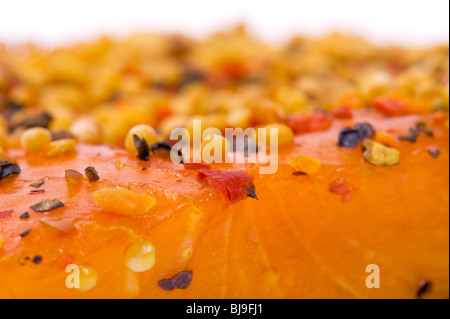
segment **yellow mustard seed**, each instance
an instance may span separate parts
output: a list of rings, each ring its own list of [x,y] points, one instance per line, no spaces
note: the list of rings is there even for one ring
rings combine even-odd
[[[148,214],[151,208],[155,206],[157,202],[155,198],[147,194],[143,194],[132,191],[122,187],[117,187],[113,188],[104,188],[97,191],[93,194],[94,199],[102,210],[118,214],[130,216],[142,216]]]
[[[21,134],[20,138],[20,142],[22,147],[27,154],[32,154],[38,152],[42,150],[50,144],[52,140],[51,132],[47,129],[39,127],[34,127],[26,130]]]
[[[83,292],[91,290],[96,286],[98,279],[98,275],[95,269],[91,266],[80,266],[79,279],[79,284],[80,284],[79,288],[74,288],[76,289]]]
[[[142,124],[135,126],[129,130],[125,140],[125,147],[128,152],[133,153],[137,152],[137,150],[134,143],[134,137],[132,136],[137,135],[140,139],[144,138],[149,146],[150,146],[158,142],[158,137],[155,131],[151,126],[143,124]]]
[[[320,160],[303,155],[299,155],[291,159],[291,166],[298,172],[304,173],[310,175],[317,174],[320,170],[322,165]]]
[[[400,160],[400,154],[399,150],[384,145],[373,141],[368,139],[363,141],[363,147],[364,149],[363,156],[366,161],[374,165],[383,165],[390,166],[399,164]]]
[[[74,139],[62,139],[60,140],[54,141],[50,143],[49,148],[46,155],[48,157],[54,157],[61,156],[76,152],[76,140]]]
[[[136,272],[144,272],[150,269],[154,266],[156,257],[155,248],[152,243],[146,240],[140,240],[132,245],[125,253],[125,261],[127,266],[131,271]]]

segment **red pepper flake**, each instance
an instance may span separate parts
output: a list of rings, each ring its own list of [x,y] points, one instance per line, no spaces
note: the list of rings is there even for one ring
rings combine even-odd
[[[331,125],[331,120],[329,115],[323,112],[318,112],[313,114],[301,116],[296,116],[288,118],[288,126],[293,130],[295,134],[300,134],[318,131],[323,131],[328,129]]]
[[[373,107],[377,110],[385,114],[390,116],[394,116],[401,115],[405,113],[406,106],[406,102],[403,100],[394,98],[378,97],[373,100]]]
[[[343,106],[335,110],[331,111],[331,115],[336,118],[341,119],[352,119],[353,117],[353,115],[352,108],[348,106]]]
[[[184,166],[185,169],[196,170],[210,170],[210,165],[206,163],[188,163],[184,164]]]
[[[198,176],[201,181],[205,179],[211,188],[219,193],[225,200],[225,208],[229,205],[240,201],[249,197],[256,198],[256,194],[254,192],[254,177],[242,171],[236,170],[202,170],[198,172]]]
[[[14,211],[12,210],[6,210],[4,211],[0,211],[0,218],[5,218],[10,216]]]
[[[354,189],[353,186],[349,185],[343,178],[339,178],[330,183],[330,186],[329,191],[335,194],[342,195],[342,202],[348,202],[352,197],[352,193]]]

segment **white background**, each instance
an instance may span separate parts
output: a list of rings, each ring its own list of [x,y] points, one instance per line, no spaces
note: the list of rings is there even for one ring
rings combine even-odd
[[[294,33],[316,36],[334,30],[341,30],[363,35],[376,42],[406,45],[423,45],[449,41],[449,0],[291,0],[239,0],[157,0],[0,0],[0,42],[21,43],[28,41],[38,42],[45,45],[64,44],[79,40],[89,39],[99,34],[126,35],[134,31],[145,30],[160,32],[183,32],[196,37],[201,37],[239,22],[245,22],[252,33],[265,40],[277,42],[285,40]]]

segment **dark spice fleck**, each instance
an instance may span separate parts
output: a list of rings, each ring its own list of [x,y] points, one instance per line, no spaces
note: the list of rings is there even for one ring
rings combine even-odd
[[[433,137],[433,131],[429,128],[425,122],[419,122],[417,123],[416,124],[416,129],[418,132],[430,137]]]
[[[169,291],[171,291],[175,289],[187,289],[190,285],[192,281],[193,277],[193,272],[189,271],[185,271],[181,272],[171,279],[165,279],[158,282],[158,286],[163,289]]]
[[[182,77],[180,85],[180,88],[192,83],[205,81],[206,78],[204,74],[200,71],[191,67],[185,67]]]
[[[36,190],[32,190],[31,189],[30,194],[42,193],[45,192],[45,189],[37,189]]]
[[[359,131],[361,136],[361,139],[370,138],[374,136],[376,132],[372,125],[368,123],[359,123],[355,125],[354,128],[355,129]]]
[[[180,163],[183,164],[185,163],[184,157],[183,156],[182,151],[180,148],[177,152],[177,154],[179,158]]]
[[[256,194],[256,189],[254,184],[252,184],[250,188],[247,191],[247,197],[253,198],[254,199],[259,200]]]
[[[171,151],[173,146],[172,145],[170,142],[166,141],[159,141],[151,146],[151,149],[152,153],[153,153],[159,150],[166,150],[170,152]],[[179,163],[180,163],[184,164],[184,160],[181,149],[180,148],[177,152]]]
[[[58,131],[51,131],[52,142],[53,141],[64,139],[71,139],[75,138],[73,134],[66,130],[62,130]]]
[[[175,287],[172,279],[165,279],[158,282],[158,286],[164,290],[169,291],[171,291],[175,289]]]
[[[135,146],[138,151],[137,157],[142,160],[147,161],[149,160],[150,153],[150,149],[147,142],[144,138],[140,138],[135,134],[133,137]]]
[[[152,145],[151,147],[151,151],[154,152],[160,150],[166,150],[171,151],[173,145],[166,141],[158,141],[158,142]]]
[[[107,98],[107,102],[111,102],[112,103],[117,101],[121,99],[123,94],[120,92],[116,91],[111,94],[109,98]]]
[[[399,140],[404,141],[409,141],[411,143],[415,143],[417,141],[418,135],[419,134],[417,130],[412,128],[410,128],[408,133],[406,135],[402,136],[399,137]]]
[[[175,288],[180,289],[187,289],[190,285],[192,281],[193,277],[193,272],[189,271],[183,271],[174,277],[173,280]]]
[[[32,184],[29,185],[36,188],[38,188],[44,184],[46,182],[42,180],[41,181],[37,181],[32,183]]]
[[[338,139],[338,146],[346,148],[354,148],[358,145],[361,140],[361,135],[360,131],[352,128],[344,128],[340,131]]]
[[[143,167],[139,168],[143,171],[145,171],[149,169],[146,167]]]
[[[90,166],[85,169],[85,173],[88,178],[89,182],[95,182],[99,180],[100,178],[98,174],[98,173],[94,167],[93,167]]]
[[[417,298],[421,299],[423,296],[425,294],[430,292],[432,288],[432,283],[426,280],[420,280],[419,284],[419,288],[416,294]]]
[[[372,125],[368,123],[356,123],[353,128],[344,128],[340,131],[338,139],[338,146],[346,148],[354,148],[364,139],[373,137],[376,132]]]
[[[41,263],[43,258],[42,257],[41,255],[36,255],[32,260],[32,262],[36,264],[40,264]]]
[[[30,217],[30,216],[28,212],[23,213],[21,216],[20,214],[20,219],[26,219]]]
[[[429,147],[428,146],[427,151],[433,158],[437,158],[439,157],[441,153],[439,149],[436,147]]]
[[[306,177],[307,174],[303,172],[297,171],[295,172],[293,172],[292,175],[296,176],[300,176],[305,175]]]
[[[49,125],[52,119],[52,118],[49,114],[44,112],[40,114],[27,117],[18,123],[11,127],[11,131],[19,127],[22,127],[26,129],[28,128],[37,127],[41,127],[48,128]]]
[[[50,200],[46,200],[30,206],[34,211],[39,212],[46,212],[62,207],[64,207],[64,203],[63,203],[57,199],[52,199]]]
[[[0,162],[0,180],[7,177],[14,177],[20,174],[21,170],[19,166],[17,164],[11,163],[5,160],[1,161]]]
[[[29,228],[25,230],[20,234],[21,237],[25,237],[28,236],[31,231],[31,228]]]
[[[27,264],[28,261],[30,261],[30,257],[28,256],[22,256],[20,257],[19,258],[19,263],[22,267],[23,266],[26,264]]]
[[[2,111],[5,118],[9,121],[13,115],[19,111],[21,111],[24,107],[22,104],[16,101],[7,101],[6,104],[6,109],[3,109]]]

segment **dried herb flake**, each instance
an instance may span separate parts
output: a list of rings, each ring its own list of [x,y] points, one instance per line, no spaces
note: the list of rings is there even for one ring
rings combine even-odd
[[[5,160],[1,161],[0,162],[0,180],[2,180],[4,178],[10,177],[14,177],[20,174],[21,170],[19,166],[17,164],[11,163]]]
[[[99,174],[98,173],[94,167],[90,166],[85,169],[85,173],[88,178],[89,182],[95,182],[99,180],[100,178]]]
[[[33,183],[29,185],[32,187],[39,188],[41,186],[46,182],[42,180],[34,182]]]
[[[11,131],[19,127],[24,127],[22,128],[26,129],[34,127],[39,127],[48,128],[52,118],[49,114],[44,112],[40,114],[27,117],[18,123],[14,125],[11,129]]]
[[[46,212],[62,207],[64,207],[64,203],[63,203],[57,199],[52,199],[48,200],[45,200],[29,207],[35,211],[38,212]]]
[[[135,133],[133,136],[135,146],[138,152],[137,157],[142,160],[147,161],[149,160],[150,153],[150,149],[147,142],[143,137],[142,139],[140,138]]]
[[[407,134],[399,137],[399,140],[404,141],[408,141],[411,143],[415,143],[417,140],[419,133],[416,129],[410,128]]]
[[[430,137],[433,137],[433,131],[429,128],[425,122],[419,122],[417,123],[416,124],[416,130],[420,133]]]

